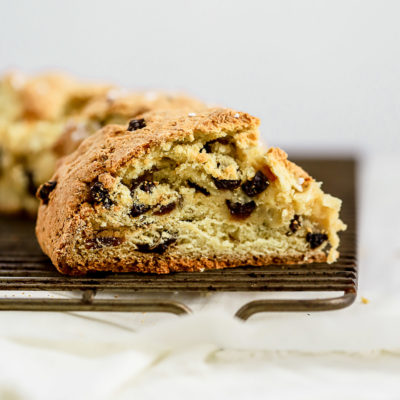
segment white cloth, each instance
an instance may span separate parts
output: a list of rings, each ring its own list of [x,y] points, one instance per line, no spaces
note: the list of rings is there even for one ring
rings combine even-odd
[[[244,301],[267,296],[236,293],[219,293],[205,296],[173,294],[174,298],[184,301],[196,311],[194,315],[182,317],[156,314],[100,313],[48,313],[0,312],[0,399],[127,399],[180,398],[190,395],[192,399],[215,398],[343,399],[400,399],[400,303],[399,180],[400,162],[394,157],[376,157],[363,160],[360,179],[359,251],[360,279],[359,297],[354,305],[344,310],[318,313],[267,313],[256,315],[244,323],[231,317]],[[368,304],[361,303],[361,295],[369,300]]]

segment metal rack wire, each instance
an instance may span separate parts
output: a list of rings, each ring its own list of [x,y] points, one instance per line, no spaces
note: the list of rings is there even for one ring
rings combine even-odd
[[[318,264],[290,266],[284,265],[271,265],[260,267],[248,267],[221,270],[207,271],[200,273],[178,273],[166,275],[159,275],[99,273],[81,277],[67,277],[59,274],[43,254],[37,244],[34,234],[34,221],[28,219],[4,217],[0,218],[0,291],[81,291],[82,296],[76,299],[30,298],[0,298],[0,310],[61,311],[102,311],[165,312],[180,314],[191,313],[189,307],[182,303],[167,299],[163,300],[123,299],[99,299],[95,297],[99,291],[136,293],[193,292],[213,292],[218,291],[235,292],[331,292],[335,296],[326,298],[300,299],[273,299],[252,301],[244,305],[237,311],[236,316],[245,320],[255,313],[270,311],[317,311],[339,309],[349,305],[355,300],[357,289],[356,233],[355,182],[356,162],[352,159],[305,159],[296,161],[319,180],[324,181],[324,190],[343,199],[342,217],[348,226],[348,230],[341,235],[341,257],[334,265]]]

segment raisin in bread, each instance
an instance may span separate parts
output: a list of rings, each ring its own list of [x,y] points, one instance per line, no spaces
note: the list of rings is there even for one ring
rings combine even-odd
[[[148,273],[167,273],[175,271],[201,271],[206,269],[278,263],[334,262],[338,256],[338,232],[346,227],[338,217],[342,201],[322,192],[319,184],[299,167],[287,160],[286,154],[278,148],[263,149],[258,142],[258,119],[247,114],[226,109],[209,109],[200,113],[152,112],[130,122],[129,126],[109,125],[84,141],[77,151],[66,157],[50,181],[39,189],[38,196],[41,200],[36,229],[37,237],[42,248],[60,272],[73,275],[82,274],[92,271],[134,271]]]
[[[109,90],[111,86],[86,84],[78,82],[72,78],[61,74],[48,74],[32,77],[28,77],[18,73],[12,73],[4,76],[0,81],[0,213],[14,213],[24,211],[35,215],[38,205],[35,195],[38,186],[47,180],[54,173],[56,157],[53,153],[52,148],[55,142],[61,134],[67,118],[79,112],[88,100]]]
[[[64,128],[63,133],[54,145],[54,151],[59,157],[67,155],[77,149],[82,141],[106,125],[111,124],[125,124],[140,114],[155,110],[186,110],[194,112],[206,108],[205,104],[194,98],[181,94],[158,92],[131,92],[124,89],[118,89],[114,88],[102,96],[98,96],[88,103],[76,117],[70,119]]]

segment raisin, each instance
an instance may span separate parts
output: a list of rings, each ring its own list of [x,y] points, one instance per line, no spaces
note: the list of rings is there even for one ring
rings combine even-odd
[[[136,217],[145,213],[151,209],[152,207],[152,206],[139,203],[135,204],[133,204],[130,214],[132,217]]]
[[[152,172],[151,171],[147,171],[147,172],[137,178],[132,180],[131,183],[131,192],[132,192],[142,183],[146,181],[151,182],[153,178]]]
[[[204,188],[189,180],[187,182],[188,186],[194,189],[195,189],[196,192],[199,192],[206,196],[210,196],[210,194],[208,190]]]
[[[37,194],[38,198],[42,200],[43,202],[43,204],[47,204],[49,200],[49,196],[50,194],[55,188],[57,184],[57,182],[55,181],[49,181],[45,183],[39,188],[39,190]]]
[[[211,145],[213,143],[211,140],[210,142],[206,142],[202,149],[200,151],[201,153],[203,149],[204,149],[206,153],[210,153],[212,152]]]
[[[205,149],[206,153],[212,153],[212,144],[217,143],[225,144],[229,144],[230,141],[229,138],[225,137],[223,138],[221,138],[206,142],[203,147],[200,151],[201,153],[203,149],[204,151]]]
[[[212,178],[216,187],[220,190],[233,190],[239,187],[241,183],[241,180],[226,180],[224,179],[220,180],[214,177]]]
[[[86,249],[97,249],[103,247],[108,247],[117,246],[123,243],[124,239],[119,237],[96,237],[98,238],[94,238],[86,240],[86,244],[85,245]]]
[[[139,189],[147,193],[151,193],[155,187],[155,184],[153,182],[145,181],[140,184]]]
[[[164,215],[169,213],[173,211],[176,207],[176,202],[172,202],[170,203],[165,205],[161,205],[158,210],[153,213],[156,215]]]
[[[290,223],[289,227],[292,233],[295,233],[301,226],[300,216],[298,215],[294,215],[293,219],[290,222]]]
[[[311,249],[314,249],[318,247],[329,238],[328,237],[326,234],[320,233],[307,233],[306,237],[306,241],[310,244]]]
[[[147,126],[144,119],[142,118],[140,119],[134,119],[129,122],[128,131],[133,131],[141,129]]]
[[[260,171],[258,171],[255,175],[252,180],[249,180],[244,183],[241,187],[244,193],[250,197],[253,197],[261,193],[266,190],[269,185],[269,181],[267,177]]]
[[[163,254],[171,244],[173,244],[178,239],[174,238],[169,238],[162,242],[160,242],[154,245],[146,244],[148,243],[142,244],[137,244],[137,251],[144,253],[150,253]]]
[[[25,175],[27,179],[27,189],[29,193],[33,196],[35,196],[38,189],[34,181],[34,179],[33,172],[29,170],[25,170]]]
[[[249,217],[256,207],[256,202],[252,201],[245,203],[233,202],[229,200],[226,200],[227,207],[228,207],[232,216],[239,218],[245,218]]]
[[[104,188],[103,184],[102,183],[97,181],[97,182],[92,183],[90,187],[90,192],[91,200],[96,203],[102,203],[105,208],[109,209],[113,204],[113,203],[109,196],[109,192],[108,189]]]

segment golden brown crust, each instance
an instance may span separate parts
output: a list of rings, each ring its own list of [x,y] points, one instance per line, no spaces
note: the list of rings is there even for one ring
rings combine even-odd
[[[65,110],[67,103],[75,100],[79,102],[104,93],[109,90],[110,85],[96,85],[79,83],[74,79],[67,75],[59,73],[48,73],[29,78],[20,73],[15,72],[7,75],[4,79],[9,82],[14,91],[16,92],[21,103],[21,118],[28,120],[53,120],[60,117]]]
[[[213,108],[196,114],[188,113],[182,116],[182,111],[156,111],[139,116],[145,118],[146,128],[131,132],[127,130],[127,126],[115,125],[108,125],[84,141],[76,152],[65,158],[63,168],[78,164],[77,172],[80,175],[73,177],[87,181],[103,172],[114,173],[132,159],[140,156],[163,143],[186,138],[198,132],[238,131],[256,127],[260,124],[258,119],[245,113],[238,113],[232,110],[223,108]],[[59,176],[64,173],[62,168],[58,172]]]
[[[180,94],[173,95],[173,94],[149,92],[145,93],[126,93],[126,91],[116,89],[112,89],[108,93],[97,97],[90,101],[78,116],[67,123],[63,133],[53,147],[54,152],[59,156],[64,156],[69,154],[76,150],[82,141],[91,135],[90,128],[86,126],[89,121],[105,123],[109,119],[117,118],[126,122],[137,117],[141,114],[157,110],[177,110],[191,112],[197,112],[208,108],[203,102],[188,96]]]
[[[51,74],[33,78],[27,81],[20,91],[20,96],[24,111],[25,118],[30,119],[41,119],[50,120],[58,117],[68,95],[69,96],[75,85],[72,79],[59,75]]]
[[[290,172],[294,174],[296,178],[300,178],[304,179],[304,182],[309,182],[313,180],[313,179],[309,174],[296,164],[292,162],[287,159],[287,153],[280,148],[272,147],[267,152],[267,156],[273,158],[277,161],[283,164],[286,169]]]
[[[71,275],[82,275],[88,273],[97,271],[120,272],[134,272],[145,273],[166,274],[174,272],[201,272],[205,270],[216,269],[233,268],[243,266],[260,266],[272,264],[280,264],[291,265],[300,263],[305,264],[317,262],[321,263],[327,261],[327,256],[323,251],[317,252],[314,251],[307,254],[302,254],[283,257],[279,255],[273,255],[260,257],[256,257],[249,255],[249,257],[240,259],[236,258],[204,258],[196,259],[168,256],[155,260],[151,257],[145,258],[145,256],[141,262],[136,259],[126,260],[123,264],[117,260],[107,259],[99,259],[96,264],[80,265],[75,265],[71,266],[64,262],[54,263],[60,273]]]
[[[106,188],[111,184],[112,177],[132,159],[137,158],[164,143],[191,137],[197,133],[214,133],[224,131],[238,131],[256,128],[259,124],[259,120],[245,113],[239,113],[229,109],[215,108],[196,114],[167,111],[163,112],[154,112],[143,115],[146,123],[145,128],[131,132],[122,126],[112,125],[107,126],[83,142],[77,151],[64,159],[51,180],[57,182],[55,189],[50,193],[48,204],[40,204],[36,230],[38,240],[43,250],[51,259],[58,269],[65,272],[70,269],[74,259],[70,252],[69,248],[73,243],[76,232],[85,230],[87,221],[94,212],[93,207],[87,202],[89,194],[89,184],[95,180],[103,181]],[[197,266],[183,268],[201,268],[199,263],[193,263]],[[139,266],[127,266],[137,271]],[[217,261],[215,267],[225,264]],[[160,269],[166,270],[166,265]],[[79,268],[76,264],[72,268]]]
[[[159,92],[131,93],[125,94],[125,91],[113,89],[109,91],[106,95],[100,96],[89,103],[82,111],[83,118],[91,118],[102,119],[110,115],[116,114],[130,118],[155,110],[167,110],[192,109],[193,112],[206,108],[205,104],[195,99],[182,94],[170,94]]]

